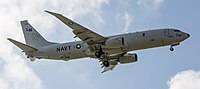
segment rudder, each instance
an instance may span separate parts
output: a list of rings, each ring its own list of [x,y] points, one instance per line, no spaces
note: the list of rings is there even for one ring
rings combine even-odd
[[[49,42],[42,37],[28,22],[27,20],[23,20],[25,21],[20,21],[21,23],[22,28],[24,35],[26,43],[26,44],[36,48],[41,47],[42,47],[46,46],[51,45],[56,43]]]

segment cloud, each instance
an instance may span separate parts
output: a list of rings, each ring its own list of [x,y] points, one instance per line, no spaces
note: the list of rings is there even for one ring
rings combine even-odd
[[[11,62],[7,61],[7,62],[4,66],[2,71],[0,73],[0,89],[20,89],[18,88],[23,89],[43,89],[42,82],[35,74],[25,63],[20,56],[19,56],[15,54],[14,55],[10,55],[11,57],[6,59],[11,61],[11,59],[9,58],[12,58],[13,62]]]
[[[126,11],[124,14],[125,25],[124,28],[124,32],[127,32],[132,21],[133,21],[133,17],[131,17]]]
[[[158,10],[160,6],[163,2],[165,0],[138,0],[138,3],[137,4],[142,7],[144,7],[147,11],[152,12],[150,11]]]
[[[0,30],[2,34],[0,36],[0,42],[1,46],[0,51],[0,60],[2,63],[3,64],[1,69],[0,72],[0,89],[43,89],[43,85],[41,79],[33,72],[31,68],[29,68],[25,62],[18,54],[14,52],[16,50],[12,49],[15,46],[13,45],[6,40],[7,37],[11,37],[17,39],[22,39],[23,34],[22,36],[21,32],[23,32],[19,30],[19,17],[20,19],[23,13],[24,13],[22,9],[25,9],[21,6],[19,6],[19,1],[15,0],[4,0],[1,2],[0,9],[2,11],[0,14]],[[33,17],[35,16],[31,15],[29,16],[33,16]],[[20,0],[22,1],[24,0]]]
[[[169,89],[200,89],[200,71],[188,70],[186,71],[180,72],[178,73],[168,81],[168,83]]]
[[[45,10],[50,10],[63,13],[64,14],[72,18],[77,18],[81,16],[90,16],[97,17],[93,20],[98,23],[103,23],[103,19],[101,18],[100,11],[102,4],[110,3],[106,0],[55,0],[36,0],[32,1],[24,0],[2,0],[0,4],[0,30],[2,34],[0,36],[0,45],[1,43],[0,52],[0,63],[3,65],[0,65],[0,78],[0,89],[42,89],[46,86],[43,83],[43,82],[39,76],[37,76],[35,72],[28,66],[24,60],[25,56],[20,53],[19,49],[7,40],[5,39],[9,37],[23,42],[24,40],[23,35],[19,22],[21,20],[28,19],[31,24],[38,29],[41,29],[38,31],[45,34],[42,35],[49,36],[56,30],[48,30],[50,29],[57,28],[58,26],[55,22],[56,19],[42,12]]]
[[[127,32],[129,29],[130,24],[133,23],[133,18],[134,20],[133,16],[132,16],[127,12],[123,12],[125,13],[118,13],[115,18],[116,21],[119,22],[123,22],[124,25],[123,32]]]

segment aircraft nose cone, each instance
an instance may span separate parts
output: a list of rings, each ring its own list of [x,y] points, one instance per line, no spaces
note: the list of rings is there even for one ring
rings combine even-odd
[[[190,34],[187,34],[188,39],[190,36]]]

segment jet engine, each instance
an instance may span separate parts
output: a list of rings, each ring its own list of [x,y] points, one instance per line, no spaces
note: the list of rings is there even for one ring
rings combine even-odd
[[[137,55],[138,54],[126,54],[124,55],[125,56],[119,57],[118,61],[122,64],[130,63],[135,62],[138,60]]]
[[[124,46],[124,38],[122,37],[112,37],[114,38],[110,38],[105,41],[105,43],[106,47],[113,48],[125,47]]]

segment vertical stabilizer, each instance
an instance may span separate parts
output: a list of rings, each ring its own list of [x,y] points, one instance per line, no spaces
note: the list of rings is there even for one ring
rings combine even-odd
[[[27,20],[23,20],[25,21],[21,21],[21,24],[25,39],[27,45],[29,45],[36,48],[41,47],[42,47],[54,44],[56,43],[49,42],[42,37],[28,22]]]

